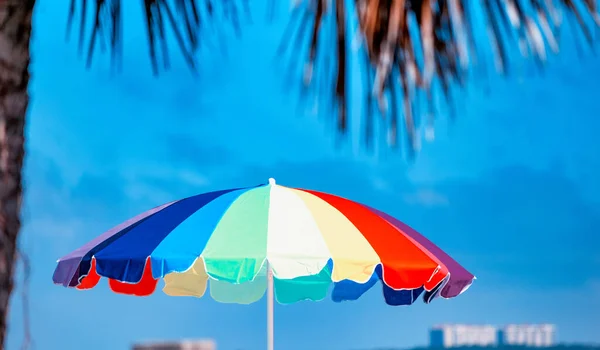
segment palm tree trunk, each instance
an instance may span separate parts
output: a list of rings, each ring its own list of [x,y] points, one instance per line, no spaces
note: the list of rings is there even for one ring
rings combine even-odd
[[[0,349],[4,349],[7,331],[7,322],[10,296],[13,289],[13,274],[15,269],[17,254],[17,240],[21,224],[20,219],[20,213],[22,194],[22,168],[24,156],[24,127],[29,97],[28,92],[30,52],[29,42],[31,31],[31,21],[34,0],[0,0]]]

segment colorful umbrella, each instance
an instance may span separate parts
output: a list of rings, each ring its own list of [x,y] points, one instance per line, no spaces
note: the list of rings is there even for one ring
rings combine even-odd
[[[471,285],[475,277],[419,233],[392,217],[373,208],[333,195],[315,191],[279,186],[270,178],[269,184],[207,193],[172,202],[147,211],[117,226],[59,260],[53,277],[54,283],[79,289],[89,289],[97,285],[101,277],[108,278],[110,287],[114,292],[139,296],[151,295],[155,290],[159,279],[164,278],[163,292],[173,296],[203,296],[208,284],[212,298],[220,302],[248,304],[261,299],[266,289],[268,300],[268,348],[273,350],[273,298],[280,303],[291,303],[303,300],[321,300],[326,297],[332,283],[331,298],[335,301],[356,300],[378,281],[382,281],[384,300],[391,305],[410,305],[421,295],[426,303],[437,297],[450,298],[459,295]]]

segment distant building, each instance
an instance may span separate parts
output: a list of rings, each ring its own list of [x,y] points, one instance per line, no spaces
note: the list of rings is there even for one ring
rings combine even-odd
[[[429,337],[429,344],[431,348],[439,348],[446,347],[444,341],[444,336],[445,332],[444,332],[443,328],[434,327],[434,328],[430,330]]]
[[[133,346],[132,350],[216,350],[216,343],[212,340],[181,340],[183,341],[171,342],[155,342],[143,343],[137,344]]]
[[[555,345],[555,326],[550,324],[532,325],[522,325],[512,324],[504,327],[504,329],[500,331],[499,343],[502,345],[538,347],[547,347]]]
[[[430,332],[430,347],[447,348],[465,346],[493,346],[497,345],[498,332],[496,327],[489,325],[466,325],[457,324],[453,325],[443,325],[434,327]]]
[[[489,325],[471,325],[453,324],[451,325],[442,325],[433,327],[430,331],[430,346],[436,348],[447,348],[473,346],[488,347],[507,345],[514,346],[537,347],[547,347],[555,345],[555,326],[546,324],[538,325],[508,325],[502,328]]]

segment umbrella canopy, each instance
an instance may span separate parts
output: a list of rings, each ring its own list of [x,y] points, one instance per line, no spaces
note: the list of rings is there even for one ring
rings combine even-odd
[[[209,285],[211,295],[216,301],[247,304],[261,299],[267,288],[267,275],[272,272],[275,298],[281,303],[291,303],[301,300],[321,300],[327,296],[332,285],[331,297],[334,301],[355,300],[381,280],[385,301],[391,305],[411,305],[422,293],[426,303],[438,296],[446,298],[457,296],[469,287],[474,279],[473,275],[424,237],[403,223],[380,211],[338,196],[315,191],[279,186],[271,178],[269,184],[206,193],[169,203],[150,210],[117,226],[59,260],[53,278],[55,284],[82,289],[94,288],[102,277],[108,278],[110,288],[117,293],[145,296],[154,292],[160,278],[164,279],[164,292],[169,295],[202,297]]]

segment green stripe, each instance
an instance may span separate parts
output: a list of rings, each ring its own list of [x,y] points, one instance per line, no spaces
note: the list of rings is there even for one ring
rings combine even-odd
[[[277,301],[281,304],[290,304],[304,300],[319,301],[326,298],[331,284],[331,274],[328,267],[325,267],[319,274],[299,277],[287,280],[274,279],[275,296]]]
[[[202,254],[206,266],[207,274],[213,278],[232,283],[242,283],[251,281],[260,270],[262,264],[266,257],[269,203],[271,186],[265,186],[254,189],[244,193],[233,203],[221,219],[210,238]]]

